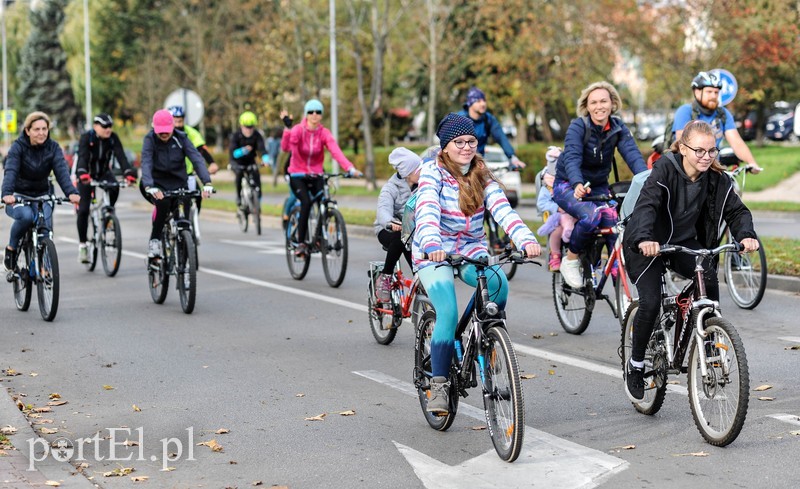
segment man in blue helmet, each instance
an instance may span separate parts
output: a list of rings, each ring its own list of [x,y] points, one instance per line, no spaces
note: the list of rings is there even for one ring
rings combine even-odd
[[[526,166],[515,154],[513,149],[502,129],[502,126],[496,118],[491,113],[487,111],[487,104],[484,92],[473,86],[468,90],[463,110],[457,113],[472,120],[478,141],[477,152],[483,156],[484,151],[489,135],[491,135],[495,142],[501,146],[504,152],[511,162],[512,166],[522,168]]]

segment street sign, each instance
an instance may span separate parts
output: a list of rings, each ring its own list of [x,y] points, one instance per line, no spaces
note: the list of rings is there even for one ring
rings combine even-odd
[[[738,84],[733,74],[726,70],[722,69],[716,69],[711,72],[716,74],[722,81],[722,87],[720,91],[720,104],[724,106],[728,105],[735,97],[738,91]]]
[[[183,106],[185,113],[185,124],[191,126],[196,126],[202,121],[204,114],[204,105],[202,100],[198,94],[190,89],[180,88],[169,94],[165,101],[164,107],[177,106]]]
[[[12,109],[5,111],[0,111],[1,116],[2,120],[2,129],[3,133],[16,134],[18,129],[17,126],[17,111]]]

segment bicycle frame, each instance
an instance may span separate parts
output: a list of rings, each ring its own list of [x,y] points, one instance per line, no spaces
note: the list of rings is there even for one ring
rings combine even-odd
[[[418,291],[420,282],[415,276],[413,280],[404,276],[401,269],[398,268],[393,275],[393,280],[391,286],[391,290],[393,294],[398,294],[399,298],[400,312],[403,318],[410,318],[412,305]],[[393,315],[397,312],[392,308],[376,307],[374,311],[389,315]],[[392,302],[385,304],[391,306]]]

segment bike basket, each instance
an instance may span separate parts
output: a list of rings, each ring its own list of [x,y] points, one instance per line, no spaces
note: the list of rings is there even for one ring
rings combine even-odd
[[[411,239],[416,226],[415,213],[417,197],[418,193],[414,193],[405,204],[403,211],[401,237],[401,239],[407,248],[410,248],[411,244]]]

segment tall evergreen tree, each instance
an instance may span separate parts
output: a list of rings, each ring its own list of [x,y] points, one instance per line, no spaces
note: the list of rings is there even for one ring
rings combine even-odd
[[[21,59],[17,74],[19,83],[18,94],[23,114],[38,110],[46,112],[65,129],[74,129],[79,126],[82,118],[82,111],[76,104],[69,75],[66,69],[67,56],[59,40],[59,35],[63,28],[65,16],[64,10],[69,0],[44,0],[30,10],[31,32],[22,50]]]

